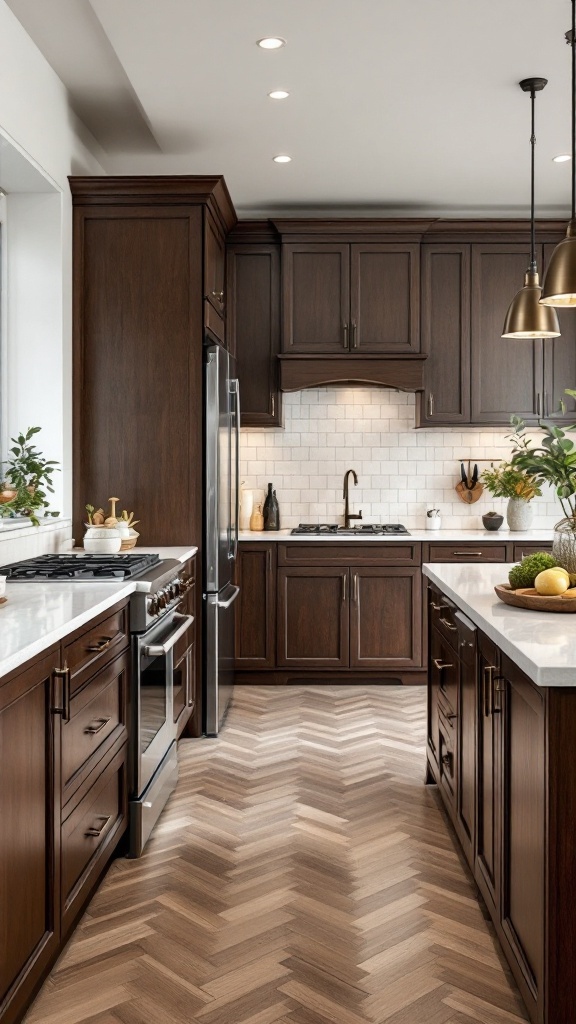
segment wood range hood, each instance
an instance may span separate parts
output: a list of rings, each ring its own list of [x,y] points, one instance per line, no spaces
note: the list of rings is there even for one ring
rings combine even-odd
[[[382,355],[320,354],[283,354],[278,356],[280,364],[280,389],[287,392],[327,386],[373,386],[410,392],[423,391],[423,371],[426,354]]]

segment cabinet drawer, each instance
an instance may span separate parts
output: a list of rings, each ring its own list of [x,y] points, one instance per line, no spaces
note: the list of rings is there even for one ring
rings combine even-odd
[[[458,650],[458,626],[456,620],[456,607],[444,596],[433,590],[429,590],[429,598],[430,620],[434,628],[439,632],[457,653]]]
[[[455,741],[454,730],[440,710],[439,715],[439,758],[440,784],[451,806],[455,804]]]
[[[70,670],[71,693],[75,692],[83,683],[101,667],[129,646],[128,623],[128,605],[124,604],[94,623],[90,624],[89,628],[63,646],[63,657]]]
[[[62,825],[61,838],[61,878],[63,911],[70,916],[73,902],[85,892],[96,879],[102,867],[104,850],[125,827],[127,791],[126,784],[126,747],[123,747],[107,766]]]
[[[475,667],[476,657],[476,648],[477,628],[470,620],[459,611],[457,611],[454,617],[454,622],[457,628],[458,648],[459,657],[462,663],[471,668]]]
[[[507,558],[507,547],[505,543],[498,544],[484,543],[467,545],[456,542],[451,544],[445,543],[431,543],[429,550],[429,562],[506,562]]]
[[[354,566],[375,565],[396,565],[400,566],[421,565],[421,545],[417,543],[390,541],[384,541],[365,543],[358,541],[349,542],[341,541],[315,542],[279,544],[278,564],[282,566],[297,565]]]
[[[439,709],[441,707],[445,716],[456,714],[458,709],[458,698],[459,664],[456,650],[448,644],[442,635],[436,630],[432,628],[431,635],[430,681],[437,688]]]
[[[512,560],[514,562],[519,562],[526,556],[541,552],[552,553],[552,543],[547,543],[545,542],[541,544],[532,544],[515,543],[513,547]]]
[[[62,723],[62,800],[64,805],[77,787],[83,775],[95,765],[120,736],[127,735],[126,713],[129,670],[129,655],[125,653],[103,669],[85,686],[75,694],[70,703],[70,721]]]

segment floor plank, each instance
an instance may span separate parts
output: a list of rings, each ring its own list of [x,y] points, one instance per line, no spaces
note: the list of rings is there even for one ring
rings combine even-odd
[[[238,687],[227,722],[218,740],[184,741],[180,744],[180,781],[140,861],[116,860],[70,942],[26,1018],[26,1024],[402,1024],[520,1024],[528,1019],[442,815],[433,789],[424,787],[425,695],[421,688],[386,686]]]

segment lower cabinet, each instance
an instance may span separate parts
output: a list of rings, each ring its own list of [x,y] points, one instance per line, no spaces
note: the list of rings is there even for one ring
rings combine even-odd
[[[349,570],[318,566],[320,567],[280,568],[278,572],[278,637],[277,662],[280,667],[336,669],[345,668],[349,662]]]
[[[130,659],[126,601],[82,628],[26,665],[0,680],[0,1023],[13,1024],[19,1021],[67,938],[127,826],[128,781],[127,776],[127,718]]]
[[[276,615],[276,555],[277,543],[247,542],[240,545],[236,569],[236,582],[240,589],[240,593],[235,604],[235,660],[237,669],[273,669],[275,665]]]
[[[428,587],[429,600],[458,627],[451,645],[431,620],[428,695],[427,778],[435,781],[495,926],[500,941],[533,1024],[564,1024],[573,1017],[576,982],[570,959],[562,954],[572,948],[576,935],[573,906],[576,895],[575,850],[571,815],[576,811],[576,782],[573,769],[573,751],[576,740],[576,688],[557,690],[537,687],[498,647],[459,612],[445,612],[447,599],[433,587]],[[455,740],[446,725],[451,714],[456,723]],[[451,764],[443,762],[451,754]]]
[[[402,568],[391,566],[375,567],[351,567],[350,572],[351,603],[350,608],[350,667],[355,668],[377,669],[416,668],[421,664],[421,574],[419,568]]]

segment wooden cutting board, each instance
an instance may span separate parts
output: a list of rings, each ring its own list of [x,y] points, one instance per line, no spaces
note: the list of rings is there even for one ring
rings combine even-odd
[[[456,486],[456,491],[461,499],[466,503],[471,504],[479,500],[483,492],[483,485],[479,482],[475,484],[473,488],[468,488],[461,480]]]
[[[576,612],[576,598],[563,598],[562,595],[550,596],[539,595],[534,588],[521,588],[514,591],[508,584],[494,586],[497,597],[508,605],[540,611],[563,612]]]

